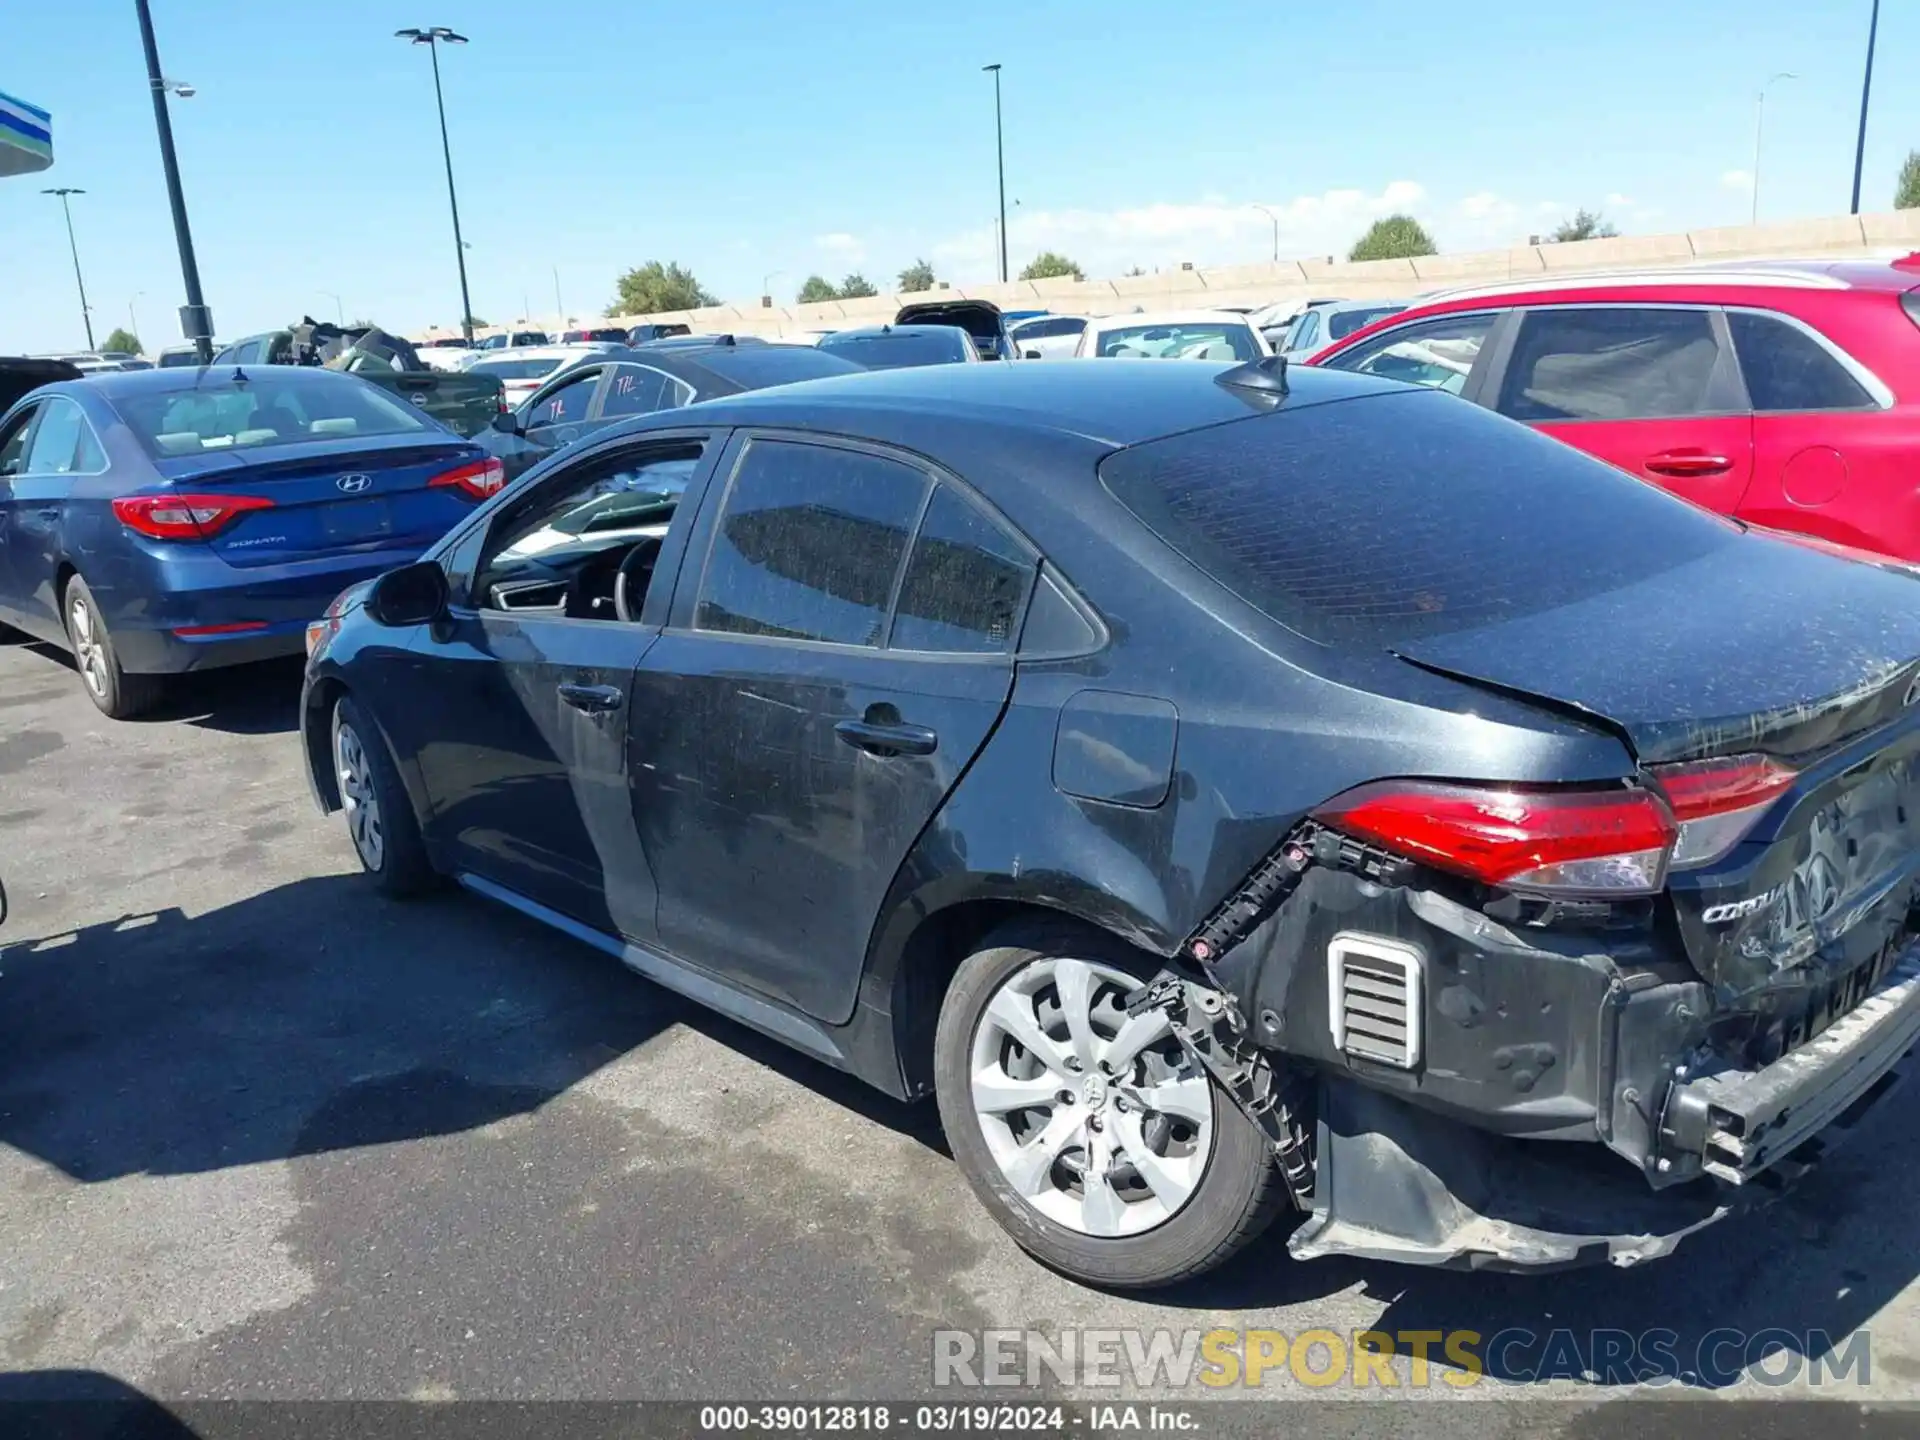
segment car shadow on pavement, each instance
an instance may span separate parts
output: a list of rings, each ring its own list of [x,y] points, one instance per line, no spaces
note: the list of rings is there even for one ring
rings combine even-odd
[[[374,897],[357,874],[306,878],[194,917],[174,908],[35,939],[0,935],[0,1140],[86,1184],[133,1174],[188,1174],[307,1154],[463,1132],[536,1109],[577,1082],[683,1021],[868,1119],[940,1148],[933,1106],[908,1106],[687,1002],[576,942],[457,891],[403,904]]]
[[[1337,1258],[1298,1262],[1287,1256],[1285,1220],[1227,1268],[1154,1296],[1157,1301],[1208,1310],[1302,1304],[1357,1290],[1386,1307],[1373,1327],[1394,1338],[1399,1354],[1409,1354],[1409,1336],[1426,1333],[1437,1369],[1446,1367],[1439,1337],[1467,1330],[1487,1377],[1521,1386],[1539,1380],[1564,1379],[1600,1390],[1638,1384],[1695,1392],[1740,1386],[1746,1393],[1871,1398],[1856,1387],[1876,1373],[1899,1384],[1920,1380],[1920,1359],[1871,1338],[1872,1322],[1920,1275],[1920,1209],[1911,1202],[1920,1180],[1920,1112],[1910,1105],[1887,1105],[1867,1122],[1862,1132],[1774,1203],[1730,1217],[1687,1240],[1669,1257],[1624,1269],[1600,1267],[1542,1274],[1448,1271]],[[1751,1379],[1756,1361],[1765,1379]]]
[[[198,1432],[163,1404],[132,1385],[102,1371],[55,1369],[34,1371],[0,1371],[0,1434],[28,1437],[55,1437],[59,1440],[197,1440]]]
[[[184,723],[225,733],[253,735],[289,733],[297,729],[304,662],[299,656],[172,676],[161,704],[127,724]],[[64,669],[71,678],[78,698],[81,684],[72,656],[58,646],[22,637],[14,640],[0,639],[0,644],[15,644]]]

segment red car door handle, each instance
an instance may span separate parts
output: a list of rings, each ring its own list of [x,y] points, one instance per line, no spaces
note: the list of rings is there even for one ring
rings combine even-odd
[[[1675,450],[1651,455],[1644,463],[1646,469],[1657,474],[1678,477],[1696,477],[1722,473],[1732,468],[1732,462],[1728,457],[1699,450]]]

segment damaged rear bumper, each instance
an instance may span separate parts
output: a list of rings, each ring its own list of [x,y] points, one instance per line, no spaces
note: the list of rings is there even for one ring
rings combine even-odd
[[[1297,1258],[1342,1254],[1453,1268],[1523,1270],[1607,1263],[1624,1266],[1667,1255],[1688,1235],[1738,1210],[1770,1198],[1851,1132],[1905,1077],[1904,1057],[1920,1037],[1920,944],[1912,944],[1860,1004],[1813,1039],[1765,1068],[1676,1079],[1668,1091],[1647,1174],[1599,1143],[1505,1136],[1418,1107],[1353,1079],[1329,1075],[1322,1083],[1312,1214],[1289,1242]],[[1696,1177],[1655,1189],[1652,1178],[1676,1175]]]

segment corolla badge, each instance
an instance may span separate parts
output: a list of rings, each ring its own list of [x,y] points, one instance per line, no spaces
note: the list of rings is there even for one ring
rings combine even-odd
[[[338,476],[335,486],[344,493],[355,494],[363,492],[370,488],[372,481],[370,475],[355,473]]]
[[[1709,926],[1720,925],[1755,914],[1768,906],[1779,896],[1781,887],[1777,886],[1760,894],[1738,901],[1706,907],[1701,914],[1702,923]]]

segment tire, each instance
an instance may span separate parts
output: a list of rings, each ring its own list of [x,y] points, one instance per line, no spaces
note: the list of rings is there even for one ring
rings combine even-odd
[[[999,929],[960,965],[943,1002],[935,1039],[935,1090],[949,1146],[975,1193],[1018,1244],[1053,1269],[1096,1286],[1136,1290],[1167,1285],[1206,1273],[1258,1236],[1290,1200],[1262,1133],[1186,1059],[1169,1032],[1129,1054],[1150,1031],[1137,1029],[1118,1052],[1127,1020],[1116,1000],[1159,970],[1159,963],[1096,931],[1068,922],[1038,918]],[[1084,1046],[1067,1020],[1075,994],[1088,1021]],[[1088,1188],[1087,1165],[1104,1166],[1099,1190]],[[1132,1156],[1141,1149],[1155,1158],[1143,1168]],[[1015,1098],[1035,1103],[1010,1109]]]
[[[379,730],[364,716],[351,696],[341,696],[334,708],[330,729],[330,751],[351,842],[366,874],[379,891],[392,898],[409,898],[436,887],[440,879],[428,859],[411,802]]]
[[[129,673],[122,668],[109,631],[84,580],[75,575],[62,592],[61,609],[70,648],[86,695],[105,716],[118,720],[133,719],[151,710],[165,696],[167,676]]]

